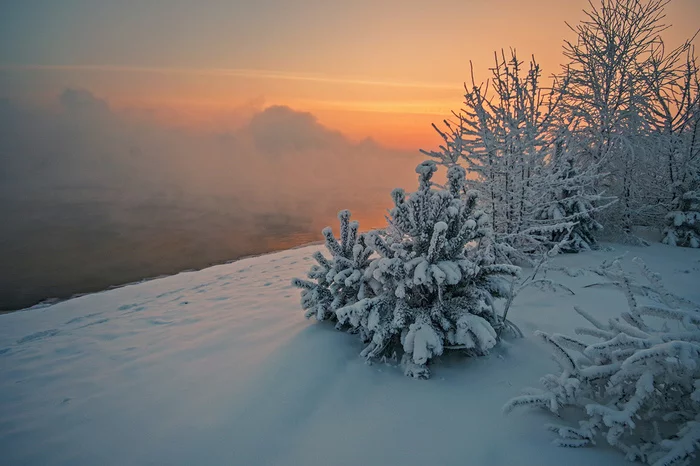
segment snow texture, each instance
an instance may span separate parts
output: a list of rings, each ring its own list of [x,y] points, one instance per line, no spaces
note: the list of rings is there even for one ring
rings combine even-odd
[[[545,294],[531,287],[522,291],[509,314],[528,336],[496,347],[487,357],[466,359],[455,352],[441,357],[429,381],[412,381],[384,364],[367,365],[357,355],[362,347],[357,338],[308,321],[299,314],[298,293],[288,282],[308,270],[319,245],[249,259],[77,298],[47,307],[0,315],[0,456],[2,465],[215,465],[342,466],[399,464],[405,466],[441,465],[602,466],[625,464],[621,454],[606,449],[563,449],[550,446],[550,434],[534,425],[532,416],[500,416],[500,407],[524,386],[536,385],[541,374],[556,370],[547,353],[530,335],[534,329],[569,335],[581,317],[563,309],[580,306],[603,323],[626,301],[617,290],[585,286],[600,281],[596,275],[550,272],[550,277],[571,287],[577,294]],[[629,249],[665,277],[669,292],[699,301],[700,251],[657,246]],[[621,253],[601,250],[553,258],[554,264],[572,270],[590,267]]]

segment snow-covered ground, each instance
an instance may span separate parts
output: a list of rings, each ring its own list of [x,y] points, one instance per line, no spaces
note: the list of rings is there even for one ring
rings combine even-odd
[[[585,323],[571,308],[576,303],[599,317],[616,313],[626,305],[622,293],[613,289],[583,286],[602,280],[590,272],[574,277],[559,272],[549,275],[574,289],[576,296],[529,289],[517,298],[510,315],[527,336],[501,345],[487,357],[443,356],[432,368],[433,377],[428,382],[406,378],[398,368],[382,364],[368,365],[357,355],[363,346],[354,336],[333,330],[333,326],[305,320],[299,305],[299,292],[290,285],[291,278],[304,275],[310,264],[309,256],[319,245],[239,261],[86,296],[49,306],[0,316],[0,465],[402,465],[556,465],[625,464],[622,454],[609,448],[564,449],[553,446],[543,423],[552,420],[542,412],[520,412],[504,417],[501,406],[526,386],[538,386],[539,377],[556,369],[547,351],[530,336],[535,329],[572,334],[574,326]],[[669,290],[700,302],[700,251],[654,245],[646,249],[610,244],[615,250],[556,257],[555,264],[579,270],[630,250],[629,257],[641,256],[653,270],[661,273]]]

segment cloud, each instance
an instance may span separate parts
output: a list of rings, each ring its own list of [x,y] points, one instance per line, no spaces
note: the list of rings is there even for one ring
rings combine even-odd
[[[110,113],[109,105],[106,101],[96,98],[93,94],[88,91],[80,89],[66,89],[59,97],[60,104],[67,112],[75,114],[102,115],[106,115]]]
[[[66,89],[50,107],[31,107],[6,99],[0,101],[0,216],[4,219],[0,235],[0,275],[13,278],[0,283],[0,308],[20,307],[40,298],[96,289],[148,276],[172,272],[320,238],[319,231],[324,225],[336,225],[335,215],[339,209],[350,208],[366,227],[377,226],[390,202],[389,192],[394,186],[414,187],[414,165],[422,159],[418,154],[386,149],[370,140],[355,143],[319,123],[313,115],[282,106],[241,108],[237,128],[207,133],[184,130],[112,109],[108,102],[85,90]]]
[[[311,113],[297,111],[285,106],[273,106],[257,110],[245,105],[233,119],[239,119],[237,129],[204,133],[163,125],[153,119],[132,117],[130,113],[114,112],[106,101],[85,90],[67,89],[59,95],[54,107],[23,107],[8,99],[0,101],[0,153],[9,168],[3,172],[18,196],[33,190],[37,196],[48,195],[54,189],[72,189],[90,184],[97,190],[108,187],[123,190],[123,196],[140,198],[155,192],[164,193],[177,192],[185,194],[185,202],[195,202],[214,193],[236,197],[245,189],[256,191],[254,207],[265,208],[271,191],[262,187],[266,179],[279,179],[272,189],[288,198],[313,200],[316,190],[335,185],[330,199],[361,197],[369,199],[376,194],[371,186],[381,179],[388,179],[384,170],[393,161],[407,156],[404,152],[384,148],[370,140],[353,144],[338,131],[323,127]],[[338,184],[357,176],[362,178],[355,190],[344,192]],[[309,173],[309,165],[314,165],[313,178]]]
[[[316,119],[311,113],[297,112],[286,106],[272,106],[257,114],[251,119],[247,129],[252,137],[256,148],[267,154],[285,154],[296,153],[310,150],[331,149],[338,145],[347,144],[339,132],[329,130],[318,123]]]

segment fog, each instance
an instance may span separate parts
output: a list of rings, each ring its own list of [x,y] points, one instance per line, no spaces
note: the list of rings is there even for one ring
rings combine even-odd
[[[390,201],[389,191],[395,186],[414,187],[414,167],[422,156],[384,148],[370,140],[355,143],[319,123],[313,115],[285,107],[245,108],[231,118],[238,124],[227,131],[207,132],[172,127],[140,115],[113,110],[108,102],[84,90],[67,89],[50,105],[39,107],[0,98],[0,276],[0,309],[7,310],[29,306],[44,299],[94,291],[140,279],[208,265],[320,239],[319,229],[328,224],[336,227],[335,213],[349,207],[364,228],[379,226]]]

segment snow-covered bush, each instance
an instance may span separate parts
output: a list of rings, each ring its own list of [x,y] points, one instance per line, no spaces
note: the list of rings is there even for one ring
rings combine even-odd
[[[367,344],[361,355],[369,359],[401,357],[406,374],[419,378],[428,378],[428,362],[448,349],[459,349],[475,354],[484,354],[497,343],[500,327],[506,324],[497,314],[493,299],[506,295],[509,289],[503,278],[518,274],[518,267],[496,263],[487,214],[475,209],[477,194],[473,191],[466,191],[466,170],[456,165],[448,169],[446,189],[436,189],[431,180],[437,168],[435,162],[427,161],[416,167],[420,184],[417,192],[408,195],[400,188],[392,192],[394,207],[390,212],[387,229],[372,231],[353,239],[353,235],[347,235],[348,241],[337,242],[326,229],[326,245],[333,255],[331,261],[316,254],[318,264],[308,274],[313,281],[295,279],[294,284],[302,289],[302,306],[319,319],[336,318],[339,325],[359,334]],[[370,257],[368,249],[377,253]]]
[[[660,277],[649,270],[640,260],[636,259],[651,286],[640,289],[649,290],[659,303],[654,305],[641,305],[633,293],[633,285],[615,260],[612,267],[601,267],[602,271],[621,287],[627,298],[629,310],[603,323],[579,308],[575,310],[593,326],[575,330],[578,335],[599,340],[593,343],[558,334],[536,333],[550,348],[561,369],[558,375],[550,374],[542,377],[543,390],[530,389],[529,393],[510,400],[503,409],[508,412],[517,407],[540,407],[559,415],[566,408],[572,408],[583,416],[578,427],[551,424],[548,428],[559,435],[556,443],[562,446],[577,447],[593,444],[602,437],[611,445],[621,449],[629,460],[638,460],[657,466],[688,465],[700,446],[700,309],[695,305],[668,292],[660,282]]]
[[[673,209],[667,216],[667,226],[664,231],[663,243],[675,246],[679,246],[695,248],[700,248],[700,179],[694,179],[692,185],[684,190],[682,184],[677,184],[676,194],[673,201]]]

